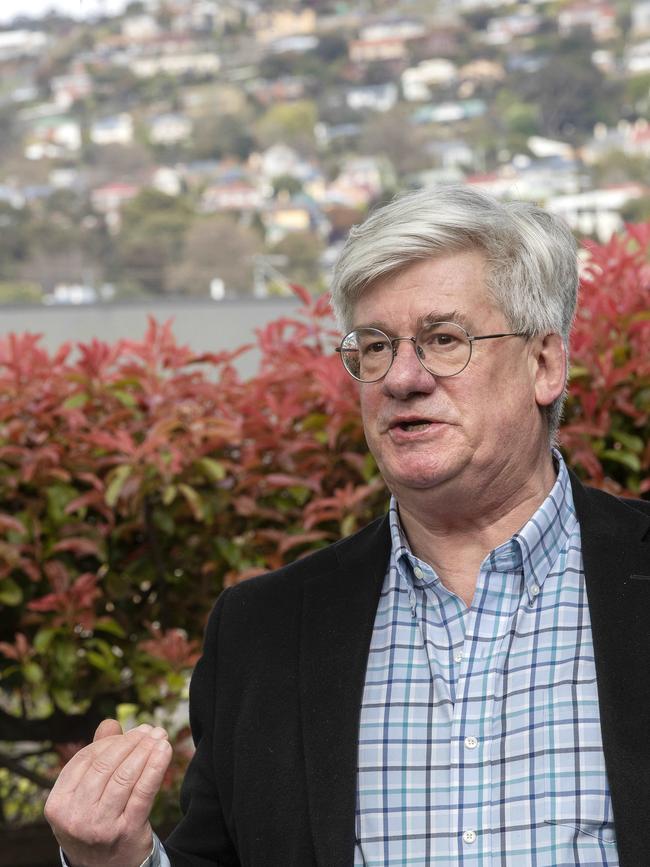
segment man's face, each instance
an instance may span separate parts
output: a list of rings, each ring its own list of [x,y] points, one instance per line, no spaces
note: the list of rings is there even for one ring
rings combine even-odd
[[[382,381],[360,384],[361,410],[367,442],[391,491],[400,499],[409,491],[422,490],[460,481],[465,486],[485,485],[512,474],[509,469],[513,459],[521,465],[534,460],[546,436],[536,399],[536,380],[539,366],[531,344],[520,336],[475,342],[469,366],[453,377],[437,378],[421,367],[411,342],[399,342],[393,366]],[[396,275],[390,275],[372,284],[354,305],[353,327],[370,326],[379,328],[390,336],[414,336],[422,318],[454,321],[464,326],[471,336],[512,331],[506,319],[489,296],[485,284],[485,258],[481,251],[469,251],[417,262]]]

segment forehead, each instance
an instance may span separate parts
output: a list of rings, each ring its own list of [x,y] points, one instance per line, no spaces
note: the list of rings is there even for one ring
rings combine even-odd
[[[470,250],[437,257],[416,262],[374,281],[365,288],[353,307],[353,325],[400,322],[412,324],[423,317],[432,315],[438,318],[445,318],[453,313],[458,314],[452,318],[473,322],[483,318],[495,308],[486,285],[486,256],[481,250]]]

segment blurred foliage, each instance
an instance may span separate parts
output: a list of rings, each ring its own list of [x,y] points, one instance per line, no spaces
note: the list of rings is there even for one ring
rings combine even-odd
[[[585,246],[589,254],[582,277],[580,302],[572,336],[572,363],[569,395],[560,440],[571,465],[590,483],[617,494],[647,496],[650,491],[650,319],[650,222],[636,225],[628,224],[625,233],[613,236],[605,245],[586,240]]]

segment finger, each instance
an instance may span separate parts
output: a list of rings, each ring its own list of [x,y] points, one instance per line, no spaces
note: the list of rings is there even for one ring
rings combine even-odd
[[[122,728],[118,721],[114,719],[105,719],[100,723],[95,732],[93,739],[94,742],[109,736],[124,734]]]
[[[74,755],[61,771],[55,785],[55,792],[63,794],[70,794],[84,781],[95,759],[104,754],[118,743],[124,741],[132,747],[140,739],[146,736],[151,730],[151,726],[141,726],[125,735],[105,737],[88,745]]]
[[[173,752],[171,745],[165,740],[160,740],[153,747],[138,780],[134,786],[127,804],[124,810],[124,816],[128,824],[137,827],[142,825],[147,821],[151,811],[155,797],[161,787],[166,772],[171,760]]]
[[[114,770],[107,781],[97,805],[99,812],[103,817],[118,819],[123,813],[134,788],[138,782],[152,751],[160,741],[149,737],[142,739]]]

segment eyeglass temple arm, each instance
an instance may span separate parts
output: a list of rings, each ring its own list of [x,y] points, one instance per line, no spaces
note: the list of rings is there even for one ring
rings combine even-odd
[[[482,340],[487,339],[497,338],[509,336],[518,336],[527,337],[528,335],[523,332],[510,332],[506,333],[499,333],[486,335],[476,336],[469,336],[468,334],[468,339],[473,342]]]

